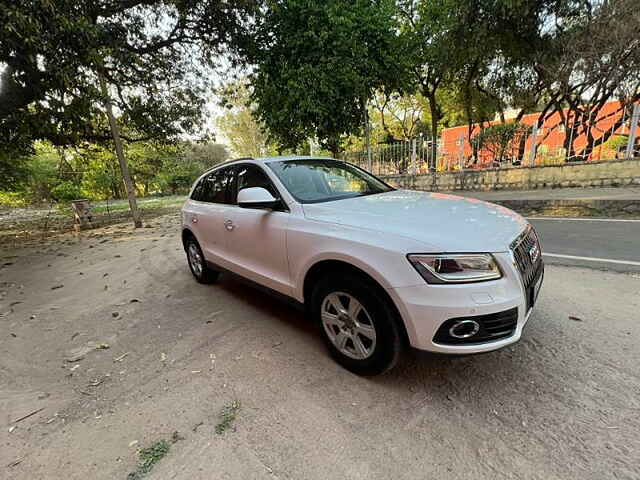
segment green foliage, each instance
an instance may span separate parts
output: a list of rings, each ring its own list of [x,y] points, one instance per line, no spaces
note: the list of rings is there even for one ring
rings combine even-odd
[[[390,0],[331,0],[323,2],[310,2],[306,0],[278,0],[269,3],[257,36],[257,47],[251,58],[257,68],[251,80],[257,116],[282,146],[294,148],[302,144],[305,139],[314,137],[335,153],[340,136],[358,131],[363,122],[363,102],[371,97],[374,90],[384,85],[395,85],[396,73],[392,67],[397,58],[395,10],[394,2]]]
[[[480,132],[472,137],[472,145],[480,152],[488,152],[498,162],[502,162],[509,156],[513,156],[517,153],[521,141],[526,140],[526,136],[530,133],[532,127],[517,123],[507,123],[505,124],[497,124],[481,129]]]
[[[94,144],[88,144],[78,148],[58,148],[46,142],[36,142],[33,154],[25,159],[23,180],[14,189],[17,195],[5,199],[11,198],[14,204],[19,198],[24,203],[39,203],[53,200],[66,203],[70,200],[84,198],[92,200],[116,199],[125,197],[124,188],[118,164],[114,154],[109,150]],[[171,145],[144,142],[128,145],[125,152],[129,160],[135,188],[141,196],[185,193],[190,187],[195,179],[206,169],[228,158],[228,154],[224,146],[213,143],[182,143]]]
[[[127,480],[138,480],[143,478],[152,470],[156,463],[157,463],[169,453],[171,445],[167,440],[160,440],[145,448],[141,449],[138,453],[139,459],[137,467],[135,471],[128,474]]]
[[[515,108],[517,122],[524,113],[543,110],[548,115],[568,107],[568,118],[584,118],[584,111],[595,118],[609,99],[617,98],[627,107],[640,99],[640,49],[637,42],[640,19],[636,0],[475,0],[471,3],[458,0],[287,0],[223,2],[216,0],[168,1],[164,0],[79,2],[75,0],[33,1],[0,0],[0,191],[11,190],[34,202],[78,192],[92,199],[122,197],[123,191],[118,165],[114,158],[99,79],[104,79],[121,128],[136,188],[141,195],[184,191],[199,171],[227,158],[224,149],[214,144],[189,144],[178,139],[203,134],[205,103],[210,97],[214,68],[221,63],[251,71],[248,82],[234,82],[224,95],[225,112],[217,122],[235,156],[262,156],[293,149],[309,152],[311,139],[336,154],[341,147],[361,148],[365,112],[371,117],[373,143],[435,135],[448,126],[488,122]],[[504,138],[482,139],[486,148],[497,148],[501,159],[505,153]],[[379,110],[378,99],[393,99]],[[609,149],[608,133],[600,141]]]
[[[70,181],[66,181],[59,184],[52,188],[51,193],[52,198],[60,202],[65,202],[82,198],[83,194],[80,186]]]
[[[613,150],[614,152],[618,152],[622,149],[626,148],[628,141],[629,136],[623,135],[618,135],[610,138],[604,145],[604,147]]]
[[[50,144],[43,142],[36,142],[33,153],[28,159],[26,164],[27,174],[27,179],[21,186],[21,190],[26,198],[37,203],[52,197],[52,190],[61,180],[59,176],[60,164],[60,153]]]
[[[22,192],[8,192],[0,191],[0,207],[6,207],[13,208],[24,207],[26,204],[26,200]]]
[[[240,406],[239,401],[235,400],[231,404],[224,407],[220,413],[219,417],[220,421],[215,428],[216,433],[220,435],[230,428],[231,428],[236,419]]]
[[[225,160],[230,156],[227,150],[222,144],[210,143],[190,143],[181,145],[170,153],[166,152],[161,158],[161,162],[155,174],[156,187],[163,193],[169,193],[173,195],[186,192],[191,186],[195,179],[205,170]]]
[[[211,168],[217,164],[227,160],[229,157],[229,153],[226,146],[218,143],[208,142],[199,142],[195,143],[190,143],[184,146],[183,153],[185,161],[190,161],[202,166],[203,169]]]
[[[243,48],[250,33],[248,22],[256,11],[256,2],[252,0],[228,3],[215,0],[175,1],[160,0],[124,2],[120,0],[103,0],[99,2],[79,2],[75,0],[35,1],[0,0],[0,151],[27,151],[33,140],[46,139],[57,145],[79,145],[82,141],[102,142],[109,139],[106,121],[100,107],[104,100],[100,91],[98,77],[105,78],[122,124],[128,127],[123,137],[167,139],[199,128],[208,85],[203,80],[209,77],[215,60],[224,47]]]
[[[8,151],[0,151],[0,190],[18,189],[28,177],[27,158],[22,152]]]
[[[240,81],[225,86],[220,92],[222,99],[221,103],[225,109],[225,113],[218,118],[217,125],[223,134],[228,140],[231,149],[236,157],[260,157],[276,153],[277,148],[270,139],[266,128],[257,117],[255,106],[251,103],[250,86],[244,81]]]

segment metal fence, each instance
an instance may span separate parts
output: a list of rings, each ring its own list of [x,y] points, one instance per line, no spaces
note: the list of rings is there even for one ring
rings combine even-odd
[[[414,139],[407,141],[402,141],[389,144],[378,145],[372,148],[370,155],[366,150],[354,152],[343,152],[342,159],[355,164],[377,175],[413,174],[428,173],[431,165],[435,165],[441,149],[438,142],[421,139]]]
[[[420,138],[372,146],[371,151],[343,152],[342,158],[380,176],[393,175],[411,175],[438,172],[555,165],[583,162],[593,162],[640,157],[640,103],[610,113],[606,112],[594,119],[587,117],[566,117],[563,122],[540,128],[532,126],[522,135],[506,145],[494,146],[479,143],[479,127],[474,127],[470,135],[467,126],[445,130],[437,140]]]

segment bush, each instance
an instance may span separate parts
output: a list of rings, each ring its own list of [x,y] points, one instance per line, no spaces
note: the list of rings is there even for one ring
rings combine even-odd
[[[13,208],[22,207],[26,205],[26,201],[25,196],[23,192],[0,192],[0,207],[6,207]]]
[[[68,201],[75,200],[83,198],[83,193],[80,187],[76,184],[72,182],[67,181],[59,184],[52,189],[51,194],[54,199],[58,201]]]
[[[509,159],[518,157],[520,142],[526,139],[531,130],[530,126],[518,123],[508,123],[504,124],[495,124],[483,129],[471,138],[472,145],[476,145],[478,152],[482,152],[491,157],[494,162],[502,162]]]

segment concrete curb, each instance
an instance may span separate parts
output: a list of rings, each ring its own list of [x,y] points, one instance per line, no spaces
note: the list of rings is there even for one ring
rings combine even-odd
[[[590,217],[629,218],[640,218],[640,200],[592,200],[580,199],[558,200],[546,200],[521,199],[517,200],[493,200],[489,202],[504,206],[522,214],[529,215],[557,216],[568,217],[579,217],[583,216]]]

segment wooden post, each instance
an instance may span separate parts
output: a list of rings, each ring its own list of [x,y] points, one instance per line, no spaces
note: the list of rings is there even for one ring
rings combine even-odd
[[[529,159],[528,166],[535,166],[536,161],[537,147],[537,143],[538,127],[537,122],[535,122],[532,129],[531,136],[532,141],[529,154]]]
[[[136,199],[135,192],[128,166],[123,150],[122,142],[117,121],[113,113],[113,109],[106,82],[103,76],[99,73],[99,80],[103,98],[104,105],[108,119],[114,143],[116,154],[122,174],[133,219],[135,228],[142,228],[142,222]]]
[[[632,114],[630,122],[630,130],[625,155],[625,159],[631,159],[633,156],[638,127],[640,123],[640,104],[635,104],[633,108]]]

